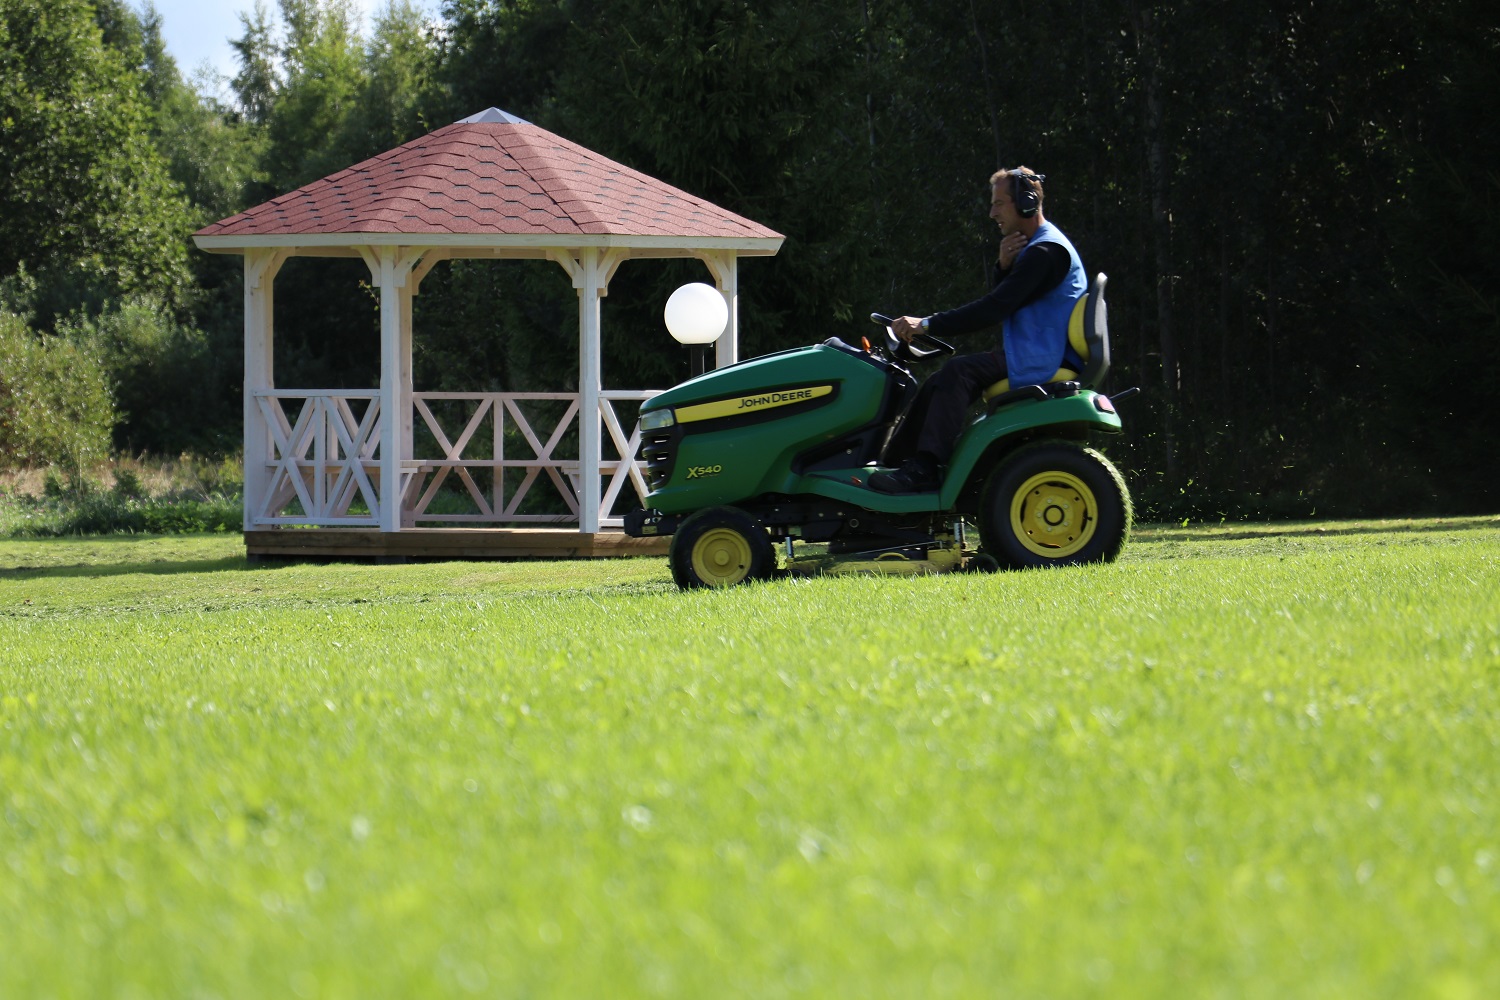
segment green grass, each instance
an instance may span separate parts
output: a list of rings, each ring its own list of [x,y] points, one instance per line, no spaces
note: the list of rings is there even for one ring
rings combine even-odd
[[[246,568],[235,536],[0,541],[0,996],[547,996],[1490,997],[1500,986],[1500,521],[1492,518],[1140,530],[1116,565],[1065,572],[788,581],[718,593],[677,593],[662,561]]]

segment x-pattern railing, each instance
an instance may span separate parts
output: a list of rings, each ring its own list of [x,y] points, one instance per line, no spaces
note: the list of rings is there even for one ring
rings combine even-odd
[[[402,522],[513,523],[578,521],[581,468],[578,458],[557,455],[559,446],[576,426],[579,407],[576,393],[431,393],[414,394],[414,409],[443,455],[411,459],[414,476]],[[638,428],[627,435],[615,409],[616,402],[648,400],[655,393],[635,391],[604,391],[600,398],[600,416],[616,457],[602,456],[598,473],[607,477],[601,501],[601,524],[621,523],[609,514],[628,482],[642,499],[648,491],[640,464],[634,459],[640,442]],[[450,476],[457,478],[475,509],[469,513],[433,513],[429,508]],[[568,513],[528,513],[523,506],[545,475]],[[475,405],[455,437],[450,435],[430,405],[441,401],[470,402]],[[549,430],[537,413],[528,415],[522,404],[543,401],[566,402],[566,407]],[[465,457],[474,437],[488,422],[493,452],[484,458]],[[503,451],[507,425],[520,435],[532,454],[521,457],[507,457]],[[513,489],[507,490],[504,471],[519,470],[523,476]],[[491,471],[489,491],[474,477],[475,470]]]
[[[256,393],[256,401],[271,437],[270,481],[256,511],[257,524],[378,525],[379,505],[378,479],[381,412],[378,392],[351,390],[275,390]],[[287,417],[286,403],[301,399],[295,423]],[[357,418],[350,401],[365,401],[365,412]],[[363,501],[367,513],[349,513],[357,499]],[[300,514],[286,512],[294,500],[303,508]]]
[[[578,396],[572,393],[430,393],[413,394],[413,416],[430,433],[442,455],[412,457],[402,462],[403,526],[422,522],[495,523],[578,522],[581,468],[577,456],[558,456],[558,449],[577,426]],[[257,525],[298,524],[334,526],[374,526],[380,524],[380,446],[384,416],[376,390],[270,390],[254,394],[271,440],[268,487],[262,498],[247,497]],[[648,491],[641,464],[635,460],[641,436],[637,425],[627,434],[614,407],[617,402],[642,402],[656,393],[645,391],[605,391],[600,394],[600,418],[615,457],[602,456],[598,474],[605,477],[600,509],[602,526],[622,523],[610,513],[628,483],[642,500]],[[432,513],[428,509],[450,477],[456,479],[475,510],[467,513]],[[568,513],[530,512],[522,506],[545,477]],[[475,404],[456,435],[450,435],[432,404],[444,401]],[[544,401],[566,403],[550,431],[540,414],[527,414],[524,404]],[[504,447],[507,425],[518,433],[532,453],[527,457],[506,457]],[[468,456],[476,434],[489,423],[490,453],[483,457]],[[513,490],[506,489],[505,470],[520,470],[523,476]],[[488,490],[476,473],[488,472]],[[365,406],[358,416],[352,404]]]

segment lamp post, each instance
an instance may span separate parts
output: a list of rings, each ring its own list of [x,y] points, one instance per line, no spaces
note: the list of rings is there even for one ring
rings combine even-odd
[[[702,283],[690,283],[677,288],[669,298],[664,309],[664,320],[669,332],[676,341],[693,349],[692,376],[704,374],[706,346],[721,336],[728,324],[728,307],[722,294],[712,286]]]

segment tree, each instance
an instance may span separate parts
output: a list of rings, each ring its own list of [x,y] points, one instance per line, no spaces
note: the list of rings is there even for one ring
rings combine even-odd
[[[479,3],[463,0],[445,6],[449,21],[439,75],[454,96],[452,118],[495,104],[626,164],[791,235],[778,258],[744,265],[759,277],[741,284],[743,350],[754,354],[771,348],[783,323],[794,323],[804,336],[831,334],[826,324],[851,322],[857,310],[860,262],[869,256],[867,216],[869,144],[863,121],[859,11],[842,4],[692,0],[663,5],[646,0]],[[663,335],[659,309],[674,284],[708,277],[701,265],[664,266],[654,263],[623,267],[611,286],[605,350],[614,367],[607,375],[628,384],[656,384],[685,372],[685,363]]]
[[[444,121],[454,121],[494,105],[530,120],[546,120],[547,108],[557,93],[558,75],[568,63],[575,0],[445,0],[442,9],[446,29],[441,33],[435,75],[445,97],[440,106]]]
[[[265,0],[257,0],[250,14],[242,12],[238,15],[244,34],[230,42],[240,66],[239,71],[230,83],[239,103],[238,113],[245,122],[261,127],[269,121],[280,82],[275,66],[278,50]]]
[[[167,51],[162,36],[162,18],[149,1],[142,13],[143,94],[151,110],[151,134],[168,167],[169,175],[181,188],[191,208],[194,228],[231,215],[243,208],[246,190],[256,175],[264,134],[256,124],[233,113],[212,97],[202,95],[183,80],[175,61]]]
[[[424,121],[425,104],[432,100],[432,75],[436,54],[435,46],[422,13],[410,0],[389,0],[377,15],[371,37],[366,46],[365,60],[367,69],[365,90],[357,113],[349,117],[356,131],[345,145],[376,153],[408,141],[444,123],[430,124]]]
[[[136,291],[154,292],[173,304],[185,300],[189,284],[184,237],[188,227],[187,209],[150,137],[149,112],[141,97],[141,76],[119,50],[106,45],[91,4],[78,0],[0,0],[0,153],[7,165],[7,175],[0,187],[0,274],[11,274],[24,259],[42,283],[44,309],[64,313],[79,304],[96,306],[109,296]]]
[[[351,149],[345,144],[352,131],[345,125],[359,114],[359,99],[365,88],[367,77],[358,25],[358,11],[353,0],[280,0],[286,32],[280,51],[285,77],[274,99],[275,112],[268,121],[269,143],[264,161],[271,189],[280,194],[338,170],[370,155],[365,149]]]

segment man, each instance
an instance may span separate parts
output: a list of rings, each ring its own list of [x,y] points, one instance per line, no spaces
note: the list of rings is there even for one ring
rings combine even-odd
[[[1046,178],[1024,166],[996,172],[990,179],[992,194],[990,217],[998,223],[1002,235],[993,291],[969,304],[922,318],[907,316],[896,319],[891,329],[906,342],[922,332],[942,337],[969,333],[1003,323],[1002,343],[989,352],[954,357],[923,384],[887,448],[887,456],[905,459],[898,469],[871,474],[870,487],[888,493],[927,492],[941,487],[941,472],[965,423],[965,411],[994,383],[1009,376],[1013,388],[1046,382],[1067,361],[1081,370],[1082,363],[1067,343],[1067,327],[1074,305],[1087,291],[1087,280],[1079,255],[1065,235],[1044,218],[1042,181]]]

